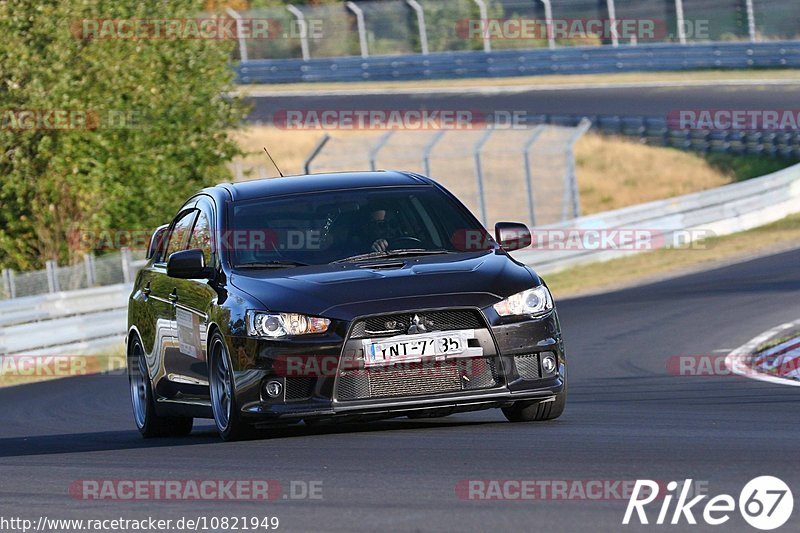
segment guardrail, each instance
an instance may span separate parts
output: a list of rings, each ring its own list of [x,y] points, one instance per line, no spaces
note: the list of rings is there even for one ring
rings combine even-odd
[[[552,235],[554,231],[591,231],[620,229],[650,232],[666,242],[680,242],[688,244],[704,236],[720,236],[743,231],[774,222],[791,214],[800,212],[800,164],[769,175],[724,186],[719,188],[578,218],[568,222],[537,227],[536,231],[544,235]],[[546,274],[584,263],[604,261],[648,250],[594,249],[580,248],[558,250],[527,250],[514,253],[516,258],[532,266],[540,273]]]
[[[44,354],[71,354],[110,348],[121,348],[127,322],[127,300],[131,290],[131,284],[117,284],[108,286],[24,297],[0,302],[0,355],[21,354],[33,355]]]
[[[554,74],[578,74],[650,71],[673,71],[703,69],[775,68],[800,68],[800,41],[777,41],[756,43],[654,44],[612,47],[575,47],[569,48],[491,51],[465,51],[389,56],[313,58],[308,60],[294,59],[252,60],[239,62],[235,67],[238,83],[271,83],[382,81],[410,81],[415,80],[527,76]]]

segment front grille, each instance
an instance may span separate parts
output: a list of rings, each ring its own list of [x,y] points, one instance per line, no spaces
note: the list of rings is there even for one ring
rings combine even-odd
[[[406,334],[411,326],[415,323],[415,316],[419,318],[419,323],[423,324],[425,332],[483,328],[485,324],[479,312],[475,310],[441,310],[439,311],[425,311],[375,316],[359,320],[355,323],[351,332],[350,338],[355,339],[397,335]]]
[[[520,377],[524,379],[537,379],[541,378],[541,372],[539,362],[539,354],[528,354],[514,357],[515,364]]]
[[[286,401],[301,400],[307,399],[311,397],[313,393],[313,389],[316,382],[316,378],[310,377],[287,377],[285,383],[285,397]]]
[[[406,397],[489,388],[497,386],[499,382],[494,358],[479,358],[481,357],[432,363],[409,363],[388,367],[383,367],[345,371],[340,374],[337,387],[337,398],[341,401],[359,400],[375,398]]]

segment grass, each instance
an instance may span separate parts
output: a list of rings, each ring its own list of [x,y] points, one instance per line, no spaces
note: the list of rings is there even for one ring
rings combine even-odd
[[[582,213],[590,214],[700,191],[772,173],[793,164],[792,160],[751,155],[703,154],[662,147],[643,145],[632,139],[621,137],[608,137],[595,134],[587,134],[577,143],[575,152]]]
[[[559,298],[635,284],[649,280],[656,280],[667,275],[693,271],[781,249],[797,246],[800,242],[800,214],[796,214],[771,224],[736,234],[708,239],[695,248],[681,249],[662,249],[613,260],[574,267],[545,277],[555,296]]]
[[[293,91],[309,91],[376,89],[453,88],[463,88],[531,86],[599,84],[615,84],[636,83],[644,81],[653,82],[682,82],[697,81],[742,80],[746,81],[757,80],[769,81],[794,80],[800,82],[800,69],[779,69],[769,70],[755,69],[753,70],[714,70],[683,72],[654,72],[644,75],[640,73],[557,75],[510,77],[500,80],[493,78],[472,78],[452,80],[433,80],[411,81],[305,83],[291,84],[264,84],[242,85],[237,88],[237,92],[244,95],[254,92],[262,92],[269,91],[277,93]]]
[[[766,341],[758,346],[752,351],[757,354],[778,346],[788,341],[800,338],[800,330],[792,330],[789,332],[783,332],[779,335]]]

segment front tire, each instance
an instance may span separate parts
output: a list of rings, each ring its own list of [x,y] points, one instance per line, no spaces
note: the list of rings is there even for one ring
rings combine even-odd
[[[529,422],[550,420],[558,418],[564,411],[566,405],[567,395],[567,384],[565,375],[564,382],[564,387],[561,392],[557,393],[554,400],[544,401],[522,401],[514,402],[511,406],[502,408],[502,411],[509,422]]]
[[[134,419],[138,429],[144,438],[185,436],[191,432],[193,424],[193,417],[166,417],[160,416],[156,413],[152,386],[142,345],[137,335],[131,342],[128,352],[128,374]]]
[[[231,360],[222,335],[218,331],[213,334],[209,347],[209,380],[212,409],[216,426],[222,439],[226,441],[232,441],[250,437],[254,432],[254,428],[242,419],[236,399]]]

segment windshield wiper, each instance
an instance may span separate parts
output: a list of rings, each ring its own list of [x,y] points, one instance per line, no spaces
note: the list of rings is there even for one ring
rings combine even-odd
[[[452,252],[444,249],[399,249],[397,250],[379,251],[360,254],[333,261],[330,263],[339,263],[356,262],[366,260],[413,256],[433,255],[448,254]]]
[[[290,260],[273,260],[275,261],[257,262],[250,262],[238,264],[233,268],[258,269],[283,268],[287,268],[303,266],[310,266],[309,264],[298,261]]]

